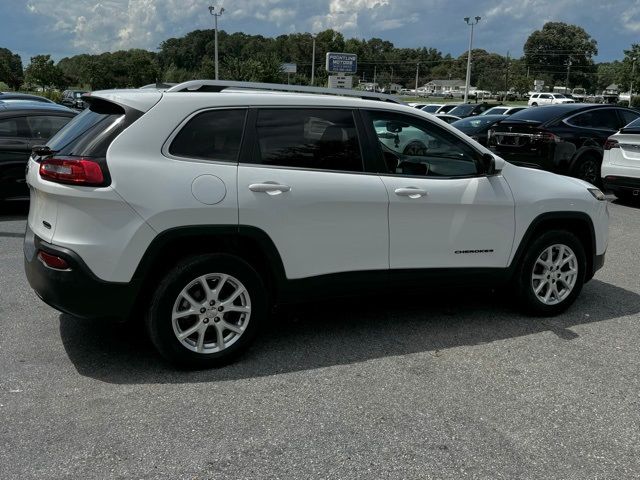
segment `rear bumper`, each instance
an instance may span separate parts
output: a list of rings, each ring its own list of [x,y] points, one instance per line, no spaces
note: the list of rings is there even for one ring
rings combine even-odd
[[[96,277],[76,253],[64,248],[45,242],[37,236],[27,227],[24,243],[24,261],[26,275],[30,285],[41,299],[47,304],[60,311],[80,318],[103,319],[123,319],[127,317],[132,309],[139,287],[136,281],[125,283],[106,282]],[[37,254],[39,250],[58,256],[66,260],[70,268],[66,270],[57,270],[46,266],[38,259]]]
[[[627,192],[627,193],[640,196],[640,178],[608,175],[603,178],[603,185],[606,190],[614,192]]]

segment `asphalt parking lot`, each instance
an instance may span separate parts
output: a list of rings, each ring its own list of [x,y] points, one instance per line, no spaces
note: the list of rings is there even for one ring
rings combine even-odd
[[[26,226],[23,207],[0,214],[0,479],[84,478],[171,479],[318,478],[473,479],[611,479],[640,478],[640,208],[611,203],[612,226],[605,268],[586,286],[576,304],[563,316],[545,320],[523,317],[500,297],[456,292],[449,298],[391,299],[354,300],[299,307],[276,320],[241,361],[222,369],[193,372],[176,371],[160,359],[135,327],[82,321],[59,313],[41,302],[27,285],[22,266],[22,234]]]

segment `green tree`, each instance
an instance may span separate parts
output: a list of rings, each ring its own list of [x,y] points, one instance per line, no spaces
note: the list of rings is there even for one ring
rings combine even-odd
[[[22,62],[20,57],[18,54],[14,54],[8,49],[4,48],[0,48],[0,80],[6,83],[11,89],[15,90],[19,88],[24,79]]]
[[[554,83],[565,84],[569,62],[571,63],[570,70],[569,87],[579,84],[586,86],[592,86],[596,69],[593,60],[593,56],[598,54],[597,43],[582,27],[561,22],[548,22],[539,30],[533,32],[528,38],[524,46],[525,60],[526,64],[538,79],[540,74],[548,74]]]
[[[31,58],[31,62],[25,69],[26,82],[41,86],[43,90],[54,85],[59,87],[63,85],[63,71],[55,65],[50,55],[37,55]]]

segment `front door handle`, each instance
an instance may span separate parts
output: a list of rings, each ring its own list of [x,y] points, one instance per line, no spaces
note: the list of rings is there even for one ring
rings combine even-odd
[[[249,189],[254,192],[261,192],[266,193],[270,195],[277,195],[291,190],[291,186],[280,184],[273,182],[265,182],[263,183],[249,184]]]
[[[415,187],[404,187],[402,188],[398,188],[394,190],[394,193],[399,196],[406,196],[410,198],[415,199],[426,196],[427,195],[427,191],[423,189]]]

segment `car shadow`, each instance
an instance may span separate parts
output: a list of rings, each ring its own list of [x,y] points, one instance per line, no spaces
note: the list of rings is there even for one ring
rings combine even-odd
[[[476,345],[548,331],[569,342],[578,336],[571,328],[640,312],[640,295],[598,280],[594,280],[586,285],[578,301],[563,315],[552,318],[532,318],[521,315],[512,307],[497,299],[498,295],[477,294],[462,301],[458,298],[440,296],[432,298],[428,295],[407,300],[397,296],[391,303],[370,298],[333,301],[322,304],[309,304],[292,308],[287,313],[275,317],[249,350],[233,364],[217,369],[190,371],[176,369],[161,358],[146,339],[139,322],[135,325],[92,322],[75,318],[64,314],[60,316],[60,333],[66,352],[79,373],[106,382],[120,384],[212,382],[259,377],[361,362],[378,358],[428,352],[435,356],[447,349],[462,346]]]
[[[8,201],[4,202],[0,201],[0,221],[6,221],[25,220],[28,214],[29,208],[29,201]]]

